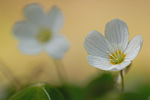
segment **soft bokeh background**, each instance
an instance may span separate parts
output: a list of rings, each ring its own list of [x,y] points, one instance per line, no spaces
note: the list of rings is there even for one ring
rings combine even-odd
[[[43,7],[45,11],[48,11],[52,6],[56,5],[61,9],[64,14],[65,18],[65,22],[61,32],[63,34],[67,37],[71,45],[70,50],[66,54],[63,60],[68,76],[69,82],[77,84],[82,85],[93,75],[98,72],[97,69],[89,65],[86,58],[87,54],[83,47],[83,43],[84,39],[89,32],[93,30],[96,30],[104,34],[105,24],[109,21],[115,18],[118,18],[123,20],[127,23],[129,30],[130,39],[139,34],[141,34],[144,40],[143,46],[141,51],[133,62],[131,70],[128,73],[125,78],[125,86],[131,87],[135,85],[135,81],[137,85],[143,82],[149,81],[150,77],[150,72],[149,74],[150,66],[149,67],[150,62],[149,59],[150,55],[149,50],[150,52],[150,38],[149,40],[150,34],[150,1],[148,0],[0,0],[0,60],[7,65],[14,74],[19,78],[25,81],[35,71],[37,66],[42,66],[44,72],[40,75],[33,78],[36,80],[41,82],[50,80],[52,84],[53,83],[58,82],[57,76],[54,65],[51,59],[45,53],[35,56],[30,56],[22,54],[17,47],[18,41],[13,37],[12,32],[12,28],[16,21],[24,19],[23,14],[23,9],[27,4],[34,3],[39,3]],[[0,70],[0,84],[4,84],[8,82],[6,78]]]

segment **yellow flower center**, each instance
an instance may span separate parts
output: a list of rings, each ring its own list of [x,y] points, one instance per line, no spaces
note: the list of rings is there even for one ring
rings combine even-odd
[[[41,29],[37,35],[37,38],[40,43],[45,43],[49,41],[52,37],[52,34],[50,30],[48,29],[43,29],[45,28]]]
[[[110,61],[111,63],[115,65],[118,64],[119,64],[124,61],[126,55],[124,54],[119,50],[118,50],[114,53],[109,55]]]

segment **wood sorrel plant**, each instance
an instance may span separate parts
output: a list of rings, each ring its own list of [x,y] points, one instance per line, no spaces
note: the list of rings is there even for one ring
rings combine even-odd
[[[142,36],[140,35],[135,36],[130,42],[128,42],[129,38],[129,35],[128,28],[125,22],[119,19],[114,19],[107,23],[105,27],[105,37],[100,33],[96,31],[91,31],[86,37],[83,44],[84,44],[84,48],[85,48],[89,55],[87,57],[89,64],[97,68],[108,71],[120,71],[122,82],[122,86],[121,84],[122,90],[123,93],[124,91],[124,85],[123,74],[122,70],[127,67],[136,56],[137,56],[141,49],[143,41]]]

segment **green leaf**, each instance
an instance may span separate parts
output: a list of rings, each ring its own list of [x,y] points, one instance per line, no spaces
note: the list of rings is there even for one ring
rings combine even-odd
[[[88,100],[93,100],[99,97],[103,96],[114,88],[115,84],[114,80],[114,76],[112,74],[108,73],[103,73],[103,74],[99,76],[89,83],[86,88],[86,92],[85,99]]]
[[[0,100],[8,100],[12,95],[16,93],[15,87],[14,89],[12,86],[8,85],[6,86],[1,87],[0,92]]]
[[[48,85],[43,84],[39,83],[39,84],[32,86],[29,87],[24,89],[25,90],[23,90],[19,92],[9,99],[10,100],[64,100],[64,99],[61,93],[56,89]]]
[[[68,84],[64,85],[57,88],[61,91],[65,98],[65,100],[83,100],[84,96],[84,92],[85,93],[83,88],[78,86]]]
[[[107,93],[105,96],[97,98],[98,99],[91,99],[94,100],[123,100],[121,99],[120,98],[121,93],[118,91],[114,90],[112,91]]]
[[[52,100],[65,100],[63,94],[56,88],[46,84],[45,87],[46,90],[50,96]]]
[[[143,99],[144,100],[150,100],[147,98],[150,98],[150,86],[148,82],[146,85],[145,83],[142,87],[138,87],[140,88],[136,91],[140,91],[138,92],[142,95]]]
[[[130,93],[125,93],[121,95],[119,100],[147,100],[145,99],[140,95],[142,94],[136,93],[128,92]]]

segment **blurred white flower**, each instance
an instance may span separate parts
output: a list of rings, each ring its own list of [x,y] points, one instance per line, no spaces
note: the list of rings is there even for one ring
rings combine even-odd
[[[89,54],[87,57],[89,64],[95,67],[103,70],[114,71],[119,71],[123,69],[128,66],[131,62],[137,55],[140,51],[142,46],[143,40],[141,35],[139,35],[135,36],[128,44],[129,35],[128,28],[125,22],[119,19],[114,19],[107,23],[105,27],[105,37],[100,33],[96,31],[93,31],[89,33],[86,37],[84,41],[84,47],[88,53]]]
[[[58,8],[54,6],[51,11],[48,12],[48,14],[45,14],[42,9],[38,4],[31,4],[27,6],[26,6],[24,10],[24,15],[26,19],[26,20],[18,22],[14,25],[13,30],[14,35],[20,40],[19,48],[24,54],[35,55],[41,53],[43,50],[47,52],[52,58],[57,59],[61,59],[64,55],[64,54],[69,48],[69,43],[65,37],[58,33],[63,25],[63,20],[64,22],[63,16],[61,12]]]

